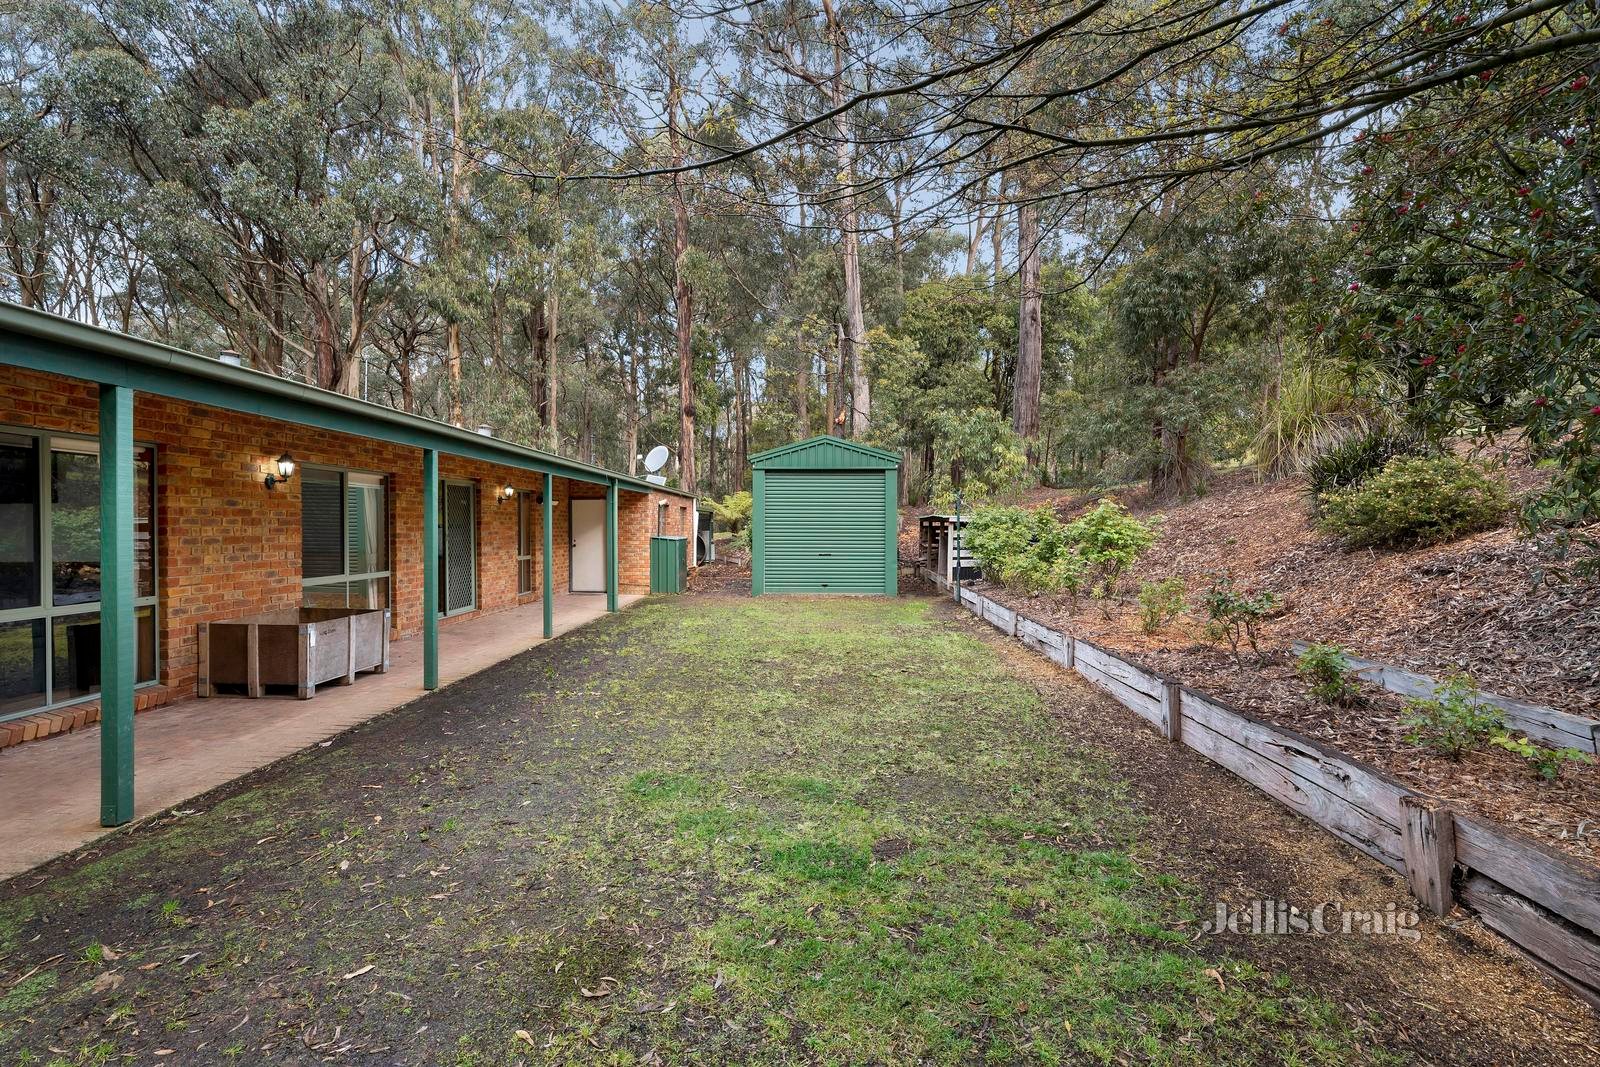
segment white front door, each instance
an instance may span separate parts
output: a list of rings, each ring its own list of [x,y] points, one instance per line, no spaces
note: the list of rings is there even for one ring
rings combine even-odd
[[[571,551],[571,592],[606,592],[605,562],[605,511],[606,503],[604,499],[574,499],[570,501]]]

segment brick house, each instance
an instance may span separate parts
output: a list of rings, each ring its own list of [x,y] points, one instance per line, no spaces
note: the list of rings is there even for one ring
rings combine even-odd
[[[116,825],[131,817],[132,712],[196,695],[199,625],[305,606],[389,609],[392,636],[423,635],[425,688],[437,684],[437,627],[542,601],[546,637],[563,597],[600,597],[615,611],[619,594],[649,593],[649,538],[658,534],[695,538],[694,497],[636,478],[198,355],[11,305],[0,308],[0,746],[102,719],[103,824]]]

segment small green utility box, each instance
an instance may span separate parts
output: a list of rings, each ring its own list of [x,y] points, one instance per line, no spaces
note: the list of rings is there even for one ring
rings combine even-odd
[[[650,544],[650,591],[652,595],[682,593],[686,582],[688,538],[679,536],[652,536]]]

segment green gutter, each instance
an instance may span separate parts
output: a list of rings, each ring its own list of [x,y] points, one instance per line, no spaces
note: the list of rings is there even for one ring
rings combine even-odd
[[[450,454],[603,485],[612,482],[638,492],[660,491],[693,500],[692,494],[429,419],[143,339],[0,301],[0,365],[9,365],[130,388],[145,392],[418,448],[433,448]]]

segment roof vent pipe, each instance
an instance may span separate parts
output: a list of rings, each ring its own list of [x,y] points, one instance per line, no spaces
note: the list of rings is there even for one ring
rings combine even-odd
[[[489,437],[493,437],[493,425],[486,423],[481,423],[477,429],[477,433],[482,436]]]
[[[235,350],[229,348],[221,350],[218,354],[218,359],[222,362],[234,366],[243,366],[242,356]]]

